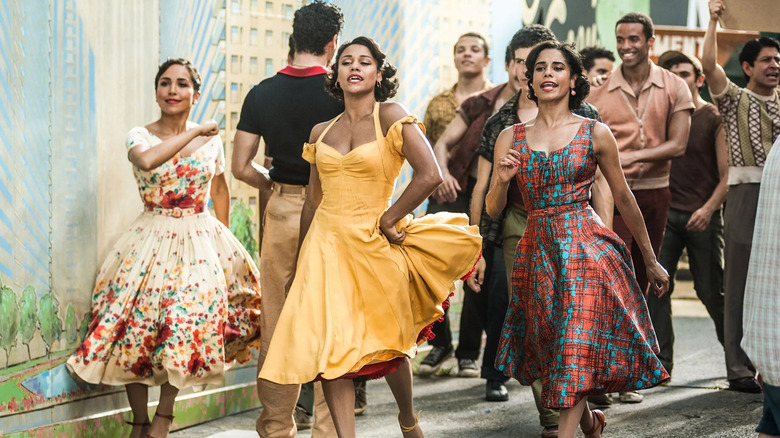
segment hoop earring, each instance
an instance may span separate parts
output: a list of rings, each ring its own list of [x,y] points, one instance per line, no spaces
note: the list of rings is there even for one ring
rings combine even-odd
[[[341,83],[337,82],[335,84],[335,88],[337,89],[341,89],[340,84]]]
[[[381,86],[381,82],[377,81],[379,82],[376,82],[376,88],[380,88]]]

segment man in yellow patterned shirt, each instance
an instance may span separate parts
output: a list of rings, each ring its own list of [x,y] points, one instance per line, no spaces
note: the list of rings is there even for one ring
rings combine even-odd
[[[457,108],[469,97],[475,94],[493,87],[486,77],[486,69],[490,62],[488,45],[483,36],[470,32],[460,36],[453,49],[455,67],[458,72],[458,81],[449,89],[435,96],[430,102],[425,112],[424,121],[427,137],[433,146],[456,115]],[[479,368],[470,356],[474,354],[464,352],[468,350],[479,352],[480,345],[463,345],[468,342],[460,342],[458,352],[454,352],[448,315],[445,310],[444,321],[435,323],[432,330],[436,336],[430,343],[433,347],[421,364],[419,371],[420,375],[430,375],[438,371],[444,361],[455,353],[459,360],[459,377],[479,377]],[[481,340],[481,320],[475,308],[464,307],[461,317],[460,339],[474,339]],[[468,213],[469,203],[468,199],[473,187],[463,187],[455,202],[438,203],[433,197],[429,198],[428,213],[444,211]],[[470,332],[473,336],[463,335]]]

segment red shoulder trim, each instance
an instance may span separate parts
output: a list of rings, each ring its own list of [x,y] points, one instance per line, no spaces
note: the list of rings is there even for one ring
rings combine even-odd
[[[277,73],[284,74],[289,76],[298,77],[307,77],[330,73],[328,72],[330,71],[323,66],[314,66],[303,68],[298,68],[288,65],[282,69]]]

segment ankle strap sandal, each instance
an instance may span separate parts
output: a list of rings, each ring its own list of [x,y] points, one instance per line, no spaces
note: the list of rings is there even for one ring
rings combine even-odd
[[[415,417],[415,421],[413,425],[411,426],[404,426],[401,421],[401,416],[400,412],[398,415],[398,419],[399,425],[402,431],[402,433],[407,433],[411,432],[416,428],[417,428],[419,421],[419,417],[422,411],[420,410]]]

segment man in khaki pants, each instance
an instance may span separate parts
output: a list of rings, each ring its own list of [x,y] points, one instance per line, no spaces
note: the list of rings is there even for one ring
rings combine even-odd
[[[260,254],[260,267],[262,294],[261,336],[262,342],[258,363],[258,372],[263,365],[271,339],[286,297],[286,288],[297,261],[300,217],[309,179],[310,166],[301,156],[303,144],[307,141],[312,127],[343,112],[343,105],[326,93],[324,88],[328,64],[336,50],[344,17],[338,7],[316,0],[296,11],[293,23],[294,54],[289,65],[251,89],[244,102],[234,141],[231,171],[235,177],[259,189],[262,195],[270,193],[263,218],[263,236]],[[263,408],[257,422],[257,432],[261,438],[285,438],[295,436],[297,429],[293,416],[301,385],[281,385],[258,378],[257,385],[258,395]],[[314,390],[314,421],[313,438],[335,437],[335,429],[322,393],[321,385],[316,382]],[[271,158],[270,172],[253,162],[262,136],[265,140],[267,157]]]

